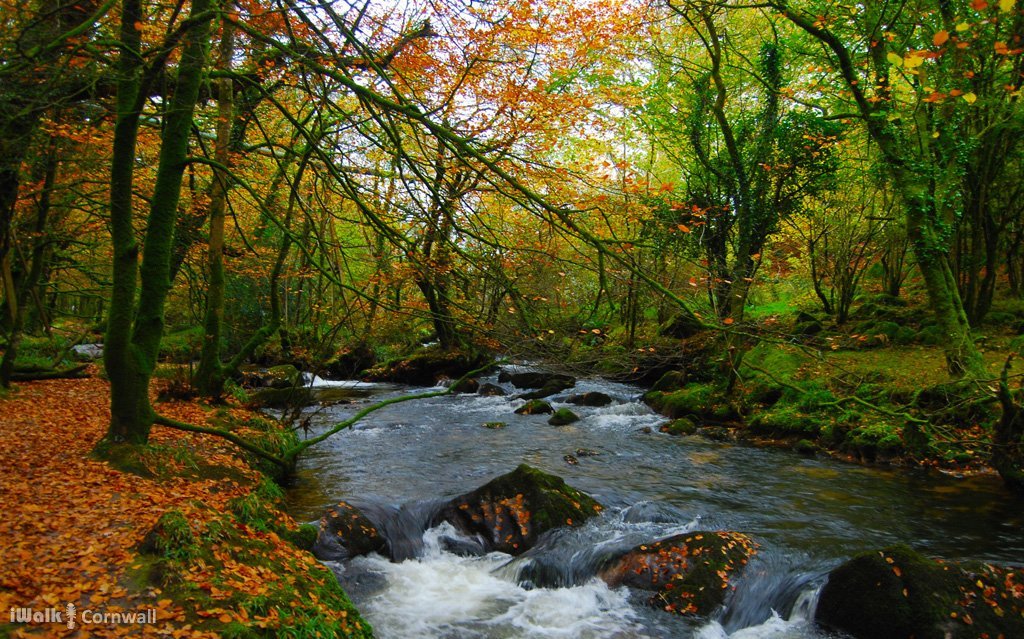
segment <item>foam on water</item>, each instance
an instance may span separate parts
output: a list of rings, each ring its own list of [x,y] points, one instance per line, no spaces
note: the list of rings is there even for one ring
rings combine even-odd
[[[376,555],[356,559],[352,564],[383,576],[387,586],[360,606],[381,638],[432,637],[515,637],[597,639],[615,639],[640,636],[626,590],[613,591],[602,581],[595,579],[585,584],[568,588],[547,588],[527,589],[501,576],[500,567],[509,561],[510,556],[502,553],[492,553],[482,557],[461,557],[443,550],[441,539],[456,534],[450,524],[443,524],[424,533],[424,554],[418,558],[396,563]]]
[[[304,384],[313,388],[339,388],[358,389],[375,390],[391,388],[392,385],[373,382],[365,382],[357,380],[330,380],[308,373],[303,373],[303,378]]]

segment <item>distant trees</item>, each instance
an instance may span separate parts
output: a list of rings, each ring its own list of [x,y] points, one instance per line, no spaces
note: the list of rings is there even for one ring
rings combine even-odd
[[[699,0],[580,7],[564,0],[496,4],[415,2],[406,6],[258,0],[0,2],[0,151],[0,275],[5,342],[0,385],[11,379],[21,335],[74,314],[107,323],[105,362],[112,385],[112,441],[145,441],[154,416],[147,393],[169,322],[185,330],[199,360],[192,381],[205,396],[219,397],[241,363],[269,347],[282,359],[323,358],[344,342],[420,342],[433,334],[444,348],[524,340],[547,353],[608,340],[631,352],[679,311],[695,326],[740,324],[768,277],[788,277],[802,296],[843,324],[864,291],[925,291],[941,330],[950,373],[981,376],[983,367],[971,335],[1001,293],[1024,295],[1024,200],[1020,185],[1024,132],[1020,95],[1024,26],[1019,3],[912,0],[840,10],[831,1],[781,0],[761,5]]]
[[[837,112],[859,121],[880,152],[880,158],[899,195],[908,236],[935,317],[945,338],[947,366],[953,375],[982,376],[984,369],[970,331],[971,320],[979,321],[988,309],[996,271],[997,225],[992,217],[996,184],[1002,179],[1012,151],[1020,142],[1021,110],[1019,105],[1022,17],[1012,0],[998,3],[911,0],[880,5],[870,3],[846,16],[816,2],[775,2],[772,6],[821,46],[823,62],[833,69],[841,90],[840,99],[823,104],[829,115]],[[955,251],[957,234],[964,236],[960,277],[950,256]]]

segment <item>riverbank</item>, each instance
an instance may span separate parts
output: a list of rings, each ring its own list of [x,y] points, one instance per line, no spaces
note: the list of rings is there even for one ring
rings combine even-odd
[[[307,552],[316,535],[315,527],[297,525],[283,510],[282,493],[228,443],[211,436],[155,428],[150,443],[137,454],[117,456],[111,464],[91,455],[107,425],[109,386],[95,377],[25,383],[0,401],[0,490],[5,506],[0,522],[0,554],[6,562],[0,582],[0,610],[18,610],[13,619],[0,618],[0,637],[64,636],[69,637],[159,636],[218,637],[332,636],[371,637],[371,632],[331,574]],[[215,422],[254,436],[275,437],[275,426],[241,409],[214,409],[192,402],[161,402],[157,410],[171,418],[197,424]],[[36,612],[38,621],[17,622]],[[74,608],[74,624],[67,614]]]
[[[983,354],[991,377],[966,383],[954,382],[942,373],[943,355],[940,347],[916,344],[822,350],[800,343],[763,342],[746,351],[732,390],[721,377],[690,373],[701,368],[714,370],[718,362],[697,362],[660,378],[645,395],[645,402],[670,420],[661,430],[674,435],[697,435],[793,449],[808,455],[821,454],[856,463],[935,468],[957,474],[995,473],[990,465],[994,428],[1002,413],[995,391],[1007,359],[1013,352],[1010,336],[992,336]],[[1021,372],[1019,362],[1008,371],[1012,378]]]

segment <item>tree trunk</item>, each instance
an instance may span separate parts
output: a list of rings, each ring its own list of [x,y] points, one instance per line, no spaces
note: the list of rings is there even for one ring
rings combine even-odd
[[[43,261],[46,242],[45,232],[51,204],[51,195],[55,180],[58,164],[57,152],[55,139],[51,138],[43,164],[43,187],[36,205],[36,218],[33,230],[32,249],[28,271],[15,288],[15,302],[7,347],[0,365],[0,387],[6,388],[10,386],[14,365],[26,315],[29,298],[34,292],[43,269]]]
[[[218,169],[214,172],[209,213],[208,269],[209,273],[204,322],[204,333],[199,364],[193,379],[194,384],[199,393],[205,397],[213,399],[219,398],[223,392],[224,378],[220,347],[223,326],[225,285],[224,254],[225,221],[230,177],[226,172]],[[234,112],[232,79],[224,77],[217,82],[218,108],[218,117],[215,159],[222,167],[230,164],[230,145]],[[234,49],[233,27],[226,19],[222,26],[218,66],[223,71],[229,70]]]
[[[114,248],[113,286],[104,354],[104,360],[111,387],[111,420],[106,439],[111,442],[143,443],[147,441],[155,415],[149,401],[149,381],[155,367],[162,335],[165,302],[170,286],[171,248],[193,114],[206,64],[206,42],[208,38],[210,11],[217,0],[193,0],[189,19],[196,21],[185,37],[174,91],[166,109],[155,188],[152,195],[141,265],[136,266],[138,251],[132,224],[132,184],[141,103],[140,27],[144,19],[140,0],[123,0],[117,108],[111,183],[111,224]],[[138,304],[133,305],[137,283],[140,289]]]

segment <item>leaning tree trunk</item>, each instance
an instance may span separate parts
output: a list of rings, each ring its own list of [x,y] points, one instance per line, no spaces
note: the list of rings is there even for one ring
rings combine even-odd
[[[122,12],[122,47],[119,68],[117,121],[115,133],[111,186],[111,223],[114,247],[114,279],[104,359],[111,386],[111,420],[106,439],[112,442],[143,443],[147,441],[155,416],[149,400],[149,382],[156,363],[163,330],[166,297],[171,286],[170,273],[174,230],[193,116],[206,63],[209,26],[216,0],[193,0],[190,17],[194,24],[185,36],[175,88],[166,109],[156,181],[152,196],[141,265],[136,267],[138,250],[132,226],[132,186],[140,107],[140,64],[136,58],[141,45],[139,27],[144,23],[140,0],[125,0]],[[133,305],[137,283],[140,291],[137,305]]]

